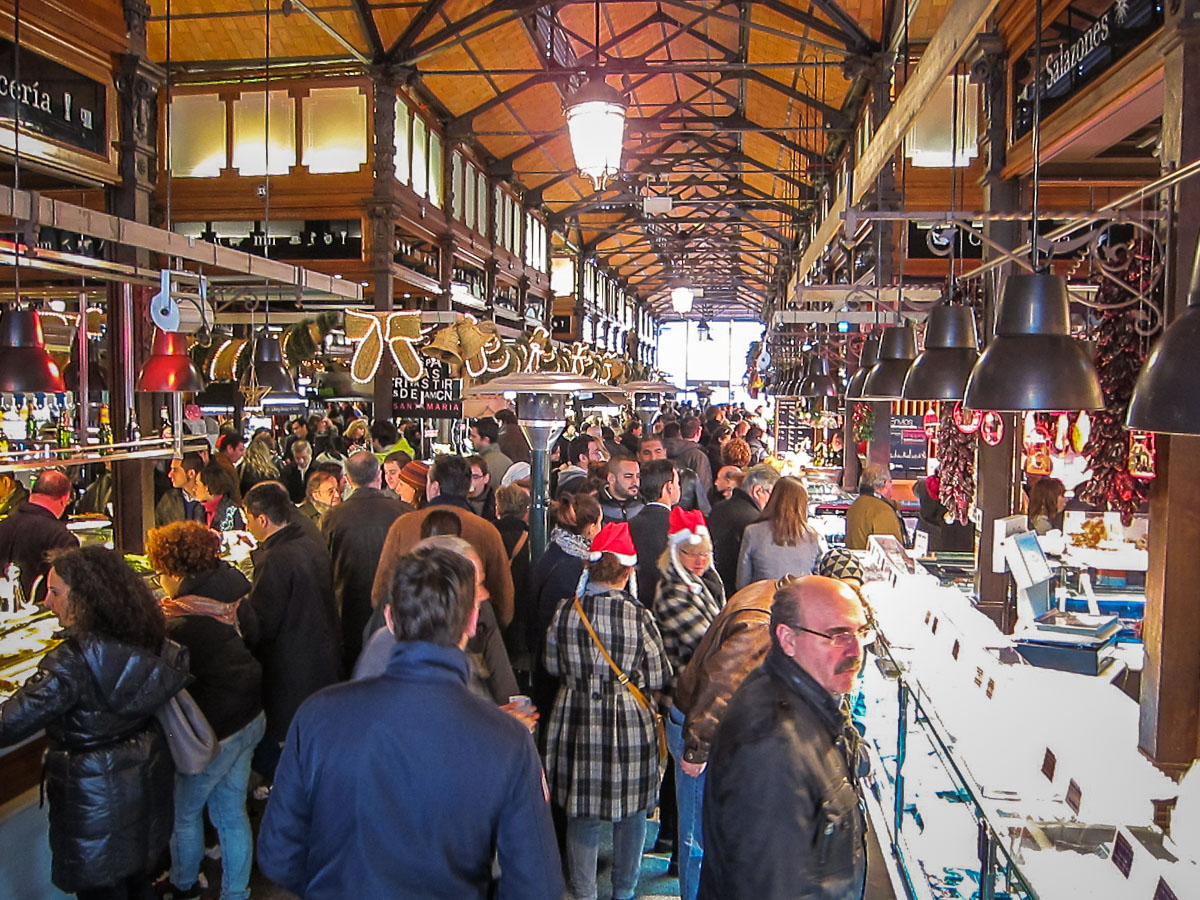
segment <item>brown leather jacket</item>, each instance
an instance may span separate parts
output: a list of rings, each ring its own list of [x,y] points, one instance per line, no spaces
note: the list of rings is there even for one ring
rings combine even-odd
[[[677,683],[675,705],[686,716],[683,732],[685,744],[684,760],[693,763],[706,763],[714,735],[730,699],[748,675],[763,662],[771,643],[769,623],[772,600],[779,584],[776,580],[762,580],[751,584],[734,594],[711,624]]]

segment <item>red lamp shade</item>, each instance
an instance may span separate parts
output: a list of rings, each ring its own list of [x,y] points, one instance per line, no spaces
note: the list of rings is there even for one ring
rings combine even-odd
[[[59,368],[46,350],[39,315],[36,310],[9,308],[0,313],[0,393],[52,393],[66,391]]]
[[[199,373],[187,353],[187,338],[184,334],[158,330],[155,334],[152,354],[142,369],[138,381],[137,390],[145,392],[193,392],[201,390],[202,382]]]

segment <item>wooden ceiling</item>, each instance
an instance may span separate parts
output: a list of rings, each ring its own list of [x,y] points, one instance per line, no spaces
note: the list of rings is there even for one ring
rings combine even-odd
[[[659,2],[532,2],[528,0],[270,0],[269,14],[264,0],[151,0],[150,53],[179,73],[232,71],[270,59],[298,72],[332,64],[368,67],[391,64],[415,69],[420,89],[446,117],[450,136],[468,139],[490,160],[493,173],[511,176],[540,200],[569,240],[593,253],[657,311],[669,313],[668,287],[676,276],[705,291],[697,307],[716,315],[757,318],[767,297],[783,289],[799,231],[811,213],[814,183],[827,171],[828,154],[846,135],[864,95],[853,62],[879,51],[884,30],[908,9],[910,42],[926,41],[953,0],[667,0]],[[576,173],[561,107],[586,72],[598,72],[630,97],[623,177],[600,194]],[[674,205],[670,214],[646,215],[641,202],[646,195],[670,195]]]

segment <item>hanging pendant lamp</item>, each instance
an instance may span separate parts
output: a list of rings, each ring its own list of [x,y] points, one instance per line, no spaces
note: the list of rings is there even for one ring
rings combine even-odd
[[[152,354],[140,372],[136,389],[145,392],[199,392],[203,386],[199,372],[189,356],[186,335],[176,332],[157,330],[154,339]]]
[[[43,332],[38,312],[33,309],[7,308],[0,315],[0,393],[48,393],[63,392],[65,388],[59,368],[45,348]]]
[[[670,294],[672,307],[675,312],[681,315],[687,315],[692,309],[694,298],[694,292],[690,287],[683,285],[673,287]]]
[[[850,400],[862,398],[863,384],[870,370],[878,360],[879,338],[873,335],[867,338],[864,343],[861,351],[859,367],[850,378],[846,388],[846,398]]]
[[[908,371],[917,355],[915,336],[911,323],[885,327],[881,336],[877,362],[868,372],[863,383],[861,397],[868,400],[900,400]]]
[[[262,334],[256,340],[252,365],[248,382],[263,388],[269,388],[265,403],[295,403],[299,398],[292,378],[284,363],[281,347],[277,338],[270,334]]]
[[[1167,328],[1151,352],[1137,378],[1128,409],[1126,424],[1132,429],[1173,434],[1200,434],[1200,395],[1195,386],[1195,365],[1200,356],[1200,245],[1198,243],[1189,290],[1187,307]]]
[[[838,385],[830,373],[829,360],[815,352],[809,359],[807,373],[799,388],[799,395],[805,397],[832,397],[838,395]]]
[[[969,409],[1003,411],[1062,411],[1102,409],[1105,405],[1095,367],[1081,345],[1070,334],[1067,288],[1065,279],[1052,274],[1023,273],[1009,276],[998,310],[995,334],[973,369],[967,384],[963,404]]]
[[[587,80],[569,99],[565,110],[572,149],[577,170],[591,181],[595,190],[603,190],[609,181],[620,172],[628,102],[623,95],[600,78]]]
[[[930,312],[927,322],[924,350],[913,363],[905,380],[902,394],[904,399],[925,400],[962,400],[968,379],[978,358],[977,342],[973,312],[968,306],[952,306],[943,304],[936,307]]]

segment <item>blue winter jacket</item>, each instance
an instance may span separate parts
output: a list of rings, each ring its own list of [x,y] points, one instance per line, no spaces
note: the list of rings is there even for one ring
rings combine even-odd
[[[308,699],[298,711],[288,733],[258,841],[258,865],[269,878],[307,900],[393,898],[560,900],[564,887],[542,770],[531,736],[515,719],[468,691],[468,658],[459,650],[421,642],[397,642],[384,675],[329,687]],[[499,871],[496,893],[489,896],[495,858]]]

